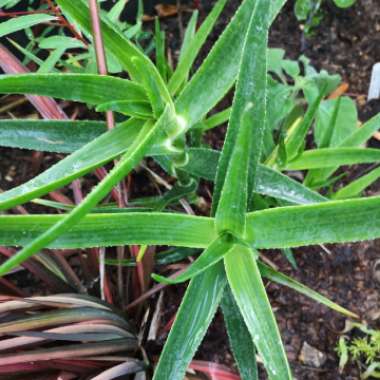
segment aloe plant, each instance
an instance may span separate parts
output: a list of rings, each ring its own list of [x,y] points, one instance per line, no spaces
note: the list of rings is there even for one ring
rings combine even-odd
[[[0,93],[31,94],[81,102],[101,112],[112,110],[120,116],[120,123],[108,131],[104,122],[80,121],[1,120],[0,142],[4,146],[69,153],[65,158],[33,179],[0,195],[0,245],[22,247],[0,266],[2,276],[47,248],[51,250],[119,246],[138,246],[142,256],[147,245],[179,247],[165,259],[176,261],[193,253],[197,258],[183,273],[174,278],[155,274],[156,281],[171,284],[191,280],[154,373],[154,380],[182,379],[218,307],[222,307],[233,352],[243,380],[258,378],[255,357],[258,352],[271,379],[292,379],[292,374],[263,282],[265,278],[296,290],[350,317],[356,317],[352,313],[263,263],[260,257],[260,249],[287,249],[316,244],[352,242],[380,237],[379,218],[380,197],[354,199],[376,176],[367,177],[350,189],[323,196],[314,190],[333,184],[335,170],[341,166],[380,161],[379,150],[360,147],[380,126],[380,119],[377,115],[360,128],[345,129],[347,124],[340,121],[342,110],[351,107],[348,100],[324,100],[339,83],[339,78],[316,72],[309,66],[305,78],[298,72],[296,64],[275,56],[276,51],[268,49],[268,30],[286,0],[244,0],[229,24],[199,68],[191,75],[193,62],[227,1],[220,0],[196,33],[193,18],[187,31],[177,67],[173,71],[164,55],[164,40],[160,28],[156,24],[157,66],[105,17],[101,24],[106,49],[129,75],[129,79],[96,75],[67,73],[4,75],[0,77]],[[152,157],[177,183],[161,197],[139,199],[120,209],[110,202],[102,202],[117,184],[148,157]],[[76,207],[39,198],[116,159],[114,167],[96,187]],[[172,207],[183,198],[192,200],[200,178],[215,182],[211,215],[206,217],[175,212]],[[62,12],[79,27],[84,35],[91,39],[91,22],[86,1],[56,0]],[[200,135],[228,120],[227,135],[221,152],[210,149],[201,142]],[[60,214],[11,215],[6,211],[30,201],[65,211]],[[233,86],[235,91],[231,108],[208,116]],[[305,139],[313,126],[317,149],[305,149]],[[293,180],[288,172],[308,170],[303,183]],[[294,85],[288,85],[283,72],[298,78]],[[139,261],[129,259],[126,265],[138,265]],[[163,263],[165,255],[157,256],[157,264]],[[280,73],[280,82],[271,72]]]

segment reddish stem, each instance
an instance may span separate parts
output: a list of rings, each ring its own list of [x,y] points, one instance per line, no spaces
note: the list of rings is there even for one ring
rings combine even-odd
[[[23,15],[38,14],[48,14],[51,12],[49,11],[40,10],[38,11],[27,11],[9,12],[4,12],[0,11],[0,17],[10,17],[10,18],[19,16]]]

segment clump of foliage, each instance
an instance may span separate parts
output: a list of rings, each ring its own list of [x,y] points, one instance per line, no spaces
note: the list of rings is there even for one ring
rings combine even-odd
[[[89,296],[64,294],[52,296],[9,299],[3,299],[0,303],[0,335],[4,337],[0,342],[0,375],[9,378],[19,373],[43,371],[43,376],[50,375],[59,369],[64,373],[75,373],[79,375],[89,373],[96,374],[103,379],[110,373],[109,362],[117,363],[112,370],[115,377],[144,371],[145,363],[125,356],[126,352],[132,353],[139,349],[138,340],[132,329],[123,316],[109,305]]]
[[[354,328],[360,331],[361,337],[350,338],[346,335],[341,337],[336,350],[340,358],[340,370],[343,371],[348,362],[351,361],[357,363],[360,369],[364,368],[361,377],[363,379],[380,378],[380,331],[368,328],[367,326],[357,323],[352,323],[349,329]]]
[[[321,9],[322,4],[324,0],[296,0],[294,9],[297,19],[305,23],[304,29],[305,35],[311,35],[316,27],[318,27],[323,18],[323,13]],[[356,3],[356,0],[333,0],[334,4],[338,7],[343,9],[348,8],[352,6]]]
[[[292,260],[291,249],[302,246],[380,238],[380,197],[358,198],[362,191],[380,176],[377,168],[342,188],[338,182],[344,166],[380,162],[380,151],[362,147],[380,126],[379,114],[358,128],[356,105],[349,97],[335,95],[341,78],[315,71],[304,56],[297,62],[284,59],[284,51],[268,49],[268,30],[286,0],[244,0],[229,24],[198,69],[193,68],[194,62],[227,1],[219,0],[198,30],[196,12],[190,20],[177,66],[173,68],[166,56],[164,34],[157,22],[155,33],[155,63],[103,15],[101,25],[105,49],[128,75],[128,79],[106,75],[68,72],[66,68],[61,72],[0,76],[0,93],[46,96],[84,103],[101,113],[113,111],[119,116],[115,128],[107,129],[106,122],[90,120],[72,120],[65,116],[58,120],[0,120],[0,142],[3,146],[68,154],[62,160],[26,183],[0,194],[0,244],[9,248],[3,250],[9,258],[0,267],[2,277],[19,266],[29,267],[42,278],[58,287],[82,286],[81,281],[64,260],[67,254],[83,249],[95,249],[95,258],[101,260],[107,247],[129,246],[131,254],[127,259],[106,257],[105,264],[136,267],[142,279],[152,271],[142,272],[149,246],[170,246],[169,250],[154,255],[157,272],[152,277],[163,284],[173,284],[190,281],[154,373],[154,380],[182,380],[187,369],[218,308],[222,309],[235,359],[243,380],[257,378],[256,352],[260,355],[270,378],[274,380],[292,379],[291,371],[264,285],[263,278],[289,287],[352,318],[354,314],[265,264],[260,251],[279,248]],[[173,183],[162,195],[120,202],[118,183],[137,167],[147,168],[144,160],[151,157],[166,173]],[[113,161],[114,166],[90,192],[75,205],[40,198]],[[74,23],[88,40],[92,41],[90,12],[84,0],[56,0],[65,17]],[[197,206],[197,190],[202,179],[215,183],[210,216],[191,215]],[[205,132],[226,122],[228,127],[222,152],[213,149],[202,140]],[[58,214],[13,215],[9,211],[31,201],[63,211]],[[165,278],[167,264],[182,261],[190,256],[196,259],[183,271]],[[235,87],[232,107],[221,110],[214,108]],[[52,250],[59,265],[46,253],[44,249]],[[92,250],[81,259],[90,261]],[[17,253],[11,247],[22,247]]]

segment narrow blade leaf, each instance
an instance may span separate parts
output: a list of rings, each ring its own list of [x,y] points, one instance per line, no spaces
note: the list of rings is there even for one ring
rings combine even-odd
[[[296,159],[286,165],[286,170],[305,170],[319,168],[327,168],[337,166],[350,165],[366,163],[380,162],[380,150],[371,148],[325,148],[323,149],[309,150],[305,152]]]
[[[187,281],[198,275],[221,260],[224,256],[232,247],[234,239],[229,235],[225,235],[218,238],[213,242],[210,245],[190,266],[185,272],[178,276],[174,279],[165,278],[165,277],[154,274],[152,276],[156,281],[168,284],[176,284]]]
[[[290,277],[285,275],[282,273],[271,268],[263,263],[259,262],[259,267],[261,275],[269,280],[292,289],[334,310],[351,318],[358,318],[358,316],[348,310],[333,302],[319,293],[302,284]]]
[[[257,264],[256,256],[250,249],[236,244],[235,247],[226,255],[224,260],[228,281],[237,304],[241,312],[254,343],[258,350],[261,356],[270,379],[279,380],[292,379],[291,373],[275,318],[274,317]]]
[[[247,207],[249,188],[248,182],[255,183],[257,168],[260,158],[264,133],[266,126],[267,69],[267,51],[270,2],[257,0],[253,11],[244,44],[241,63],[241,67],[238,78],[231,116],[216,178],[216,187],[213,198],[213,203],[217,204],[216,221],[216,226],[219,231],[229,231],[237,236],[243,236],[245,228],[245,214]]]
[[[183,380],[186,371],[214,316],[221,299],[226,283],[225,275],[221,264],[216,264],[205,272],[193,279],[190,283],[177,314],[174,324],[170,332],[154,374],[153,380]]]
[[[82,102],[94,105],[105,103],[112,99],[115,101],[120,100],[125,100],[148,102],[144,89],[141,86],[128,80],[114,77],[89,74],[20,74],[16,75],[0,75],[0,93],[5,94],[13,93],[49,96],[62,99]]]
[[[70,153],[79,149],[84,145],[95,139],[108,130],[104,122],[91,121],[53,120],[15,120],[0,120],[0,145],[6,147],[12,147],[16,148],[50,152],[65,153]]]

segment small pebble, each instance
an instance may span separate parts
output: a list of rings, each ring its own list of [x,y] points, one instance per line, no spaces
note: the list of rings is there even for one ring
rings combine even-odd
[[[317,349],[311,346],[306,342],[304,342],[299,357],[299,359],[303,364],[317,368],[319,368],[323,366],[326,361],[326,355]]]

